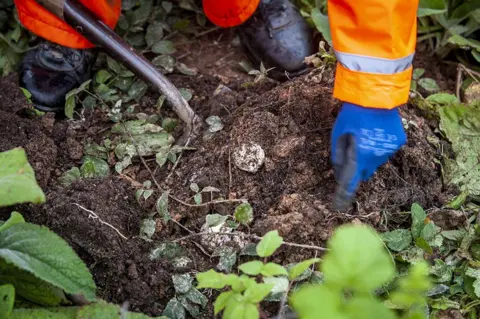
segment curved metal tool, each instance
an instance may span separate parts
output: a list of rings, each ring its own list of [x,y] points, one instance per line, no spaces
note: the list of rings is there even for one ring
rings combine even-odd
[[[186,141],[193,136],[197,135],[201,124],[201,120],[194,112],[178,90],[151,62],[138,53],[127,43],[111,29],[101,21],[81,3],[75,0],[38,0],[39,3],[74,28],[92,43],[102,48],[110,55],[121,62],[130,70],[146,82],[154,86],[158,91],[166,96],[166,101],[172,108],[182,121],[187,125],[181,138],[182,141]]]

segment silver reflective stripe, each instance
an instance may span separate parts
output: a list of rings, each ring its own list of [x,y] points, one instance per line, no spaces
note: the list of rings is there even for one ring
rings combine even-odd
[[[352,54],[335,51],[335,54],[338,61],[340,63],[345,67],[351,70],[355,71],[371,73],[388,74],[393,74],[401,72],[407,70],[412,64],[413,59],[414,55],[413,53],[403,58],[397,59],[392,59],[378,58],[366,56]]]

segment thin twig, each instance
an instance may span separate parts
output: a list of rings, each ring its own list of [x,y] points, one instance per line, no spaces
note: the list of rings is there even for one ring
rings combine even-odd
[[[460,92],[461,94],[461,90],[462,78],[463,70],[459,65],[457,68],[456,91],[456,95],[458,100],[460,101],[461,99]]]
[[[240,237],[252,239],[261,241],[262,237],[252,234],[248,234],[236,232],[229,233],[221,232],[202,232],[200,233],[195,233],[173,240],[174,243],[200,236],[215,236],[219,235],[221,236]],[[300,244],[288,242],[284,242],[281,244],[286,246],[302,248],[315,250],[320,251],[328,251],[327,248],[311,245]]]
[[[460,69],[461,68],[473,78],[476,82],[480,82],[480,72],[475,71],[466,67],[465,65],[461,64],[459,64]]]
[[[94,212],[76,203],[72,203],[75,205],[79,208],[89,213],[88,219],[89,218],[90,218],[98,220],[100,223],[105,225],[116,231],[123,239],[128,240],[128,238],[122,234],[119,230],[109,223],[103,220]]]
[[[200,204],[190,204],[169,194],[169,197],[175,201],[185,206],[190,207],[204,207],[217,204],[234,203],[242,203],[248,201],[245,199],[237,199],[219,200],[215,200],[208,202],[207,202]]]

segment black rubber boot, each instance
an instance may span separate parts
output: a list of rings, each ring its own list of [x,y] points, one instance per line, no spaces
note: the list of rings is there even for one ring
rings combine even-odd
[[[46,112],[62,111],[64,108],[66,94],[72,90],[77,88],[91,77],[91,71],[96,55],[92,50],[81,50],[69,48],[48,42],[42,42],[37,48],[28,52],[25,56],[20,67],[20,86],[29,91],[32,95],[31,99],[36,109]]]
[[[304,63],[304,58],[315,53],[312,31],[305,20],[300,14],[298,10],[291,4],[289,0],[261,0],[260,4],[253,16],[238,28],[239,35],[242,43],[246,49],[249,57],[258,67],[262,61],[266,69],[274,67],[268,74],[269,77],[281,80],[292,77],[298,76],[306,71],[307,67]]]

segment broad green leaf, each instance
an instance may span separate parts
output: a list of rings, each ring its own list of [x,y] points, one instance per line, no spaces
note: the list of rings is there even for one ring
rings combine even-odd
[[[108,68],[116,74],[118,75],[122,72],[122,68],[120,64],[114,59],[108,56],[107,57],[107,64]]]
[[[191,183],[190,186],[190,190],[195,193],[197,193],[201,190],[200,189],[197,183]]]
[[[22,223],[14,225],[0,233],[0,255],[5,261],[14,265],[57,287],[62,289],[71,294],[81,294],[91,301],[95,299],[95,284],[88,269],[82,261],[65,241],[47,228],[32,224]]]
[[[147,84],[140,80],[136,80],[130,87],[128,91],[128,96],[132,99],[134,99],[138,103],[145,94],[148,88]]]
[[[191,100],[193,96],[193,91],[189,89],[185,88],[180,88],[179,91],[180,92],[182,96],[187,102]]]
[[[247,319],[253,318],[251,319],[256,319],[260,318],[259,310],[258,309],[257,305],[251,304],[245,304],[244,317],[242,318],[246,319],[249,318]]]
[[[18,309],[14,309],[12,313],[8,319],[45,319],[77,319],[78,307],[56,307],[54,308],[48,308]],[[89,319],[96,319],[99,317],[95,318],[90,316]]]
[[[177,125],[177,120],[170,118],[164,118],[161,125],[164,130],[169,133],[173,132],[175,129]]]
[[[102,69],[103,70],[100,70],[96,73],[95,78],[96,83],[102,84],[106,84],[106,83],[112,76],[112,74],[106,70]]]
[[[474,279],[473,286],[475,294],[479,299],[480,297],[480,269],[468,268],[466,272],[464,273],[468,276]]]
[[[318,8],[314,8],[311,13],[311,17],[317,29],[322,35],[326,42],[330,45],[332,45],[332,38],[331,34],[329,21],[328,16],[324,15]]]
[[[437,277],[435,281],[437,283],[447,283],[451,281],[455,267],[452,266],[447,264],[443,261],[439,259],[435,259],[435,264],[429,268],[429,273]]]
[[[289,286],[289,280],[285,277],[263,277],[263,282],[267,284],[273,285],[271,292],[271,294],[285,293],[288,290]]]
[[[192,76],[196,75],[198,72],[199,71],[195,68],[191,68],[186,65],[185,64],[180,62],[176,62],[175,67],[179,72],[185,75]]]
[[[417,237],[415,241],[416,246],[420,248],[424,251],[429,254],[433,254],[433,250],[429,243],[422,237]]]
[[[211,133],[215,133],[221,131],[224,127],[224,126],[219,116],[211,116],[206,119],[206,123],[209,125],[208,132]],[[247,203],[240,204],[242,205],[245,204],[250,205]]]
[[[146,218],[147,219],[143,219],[140,224],[140,235],[145,236],[148,238],[150,238],[155,234],[156,228],[156,221],[152,219]]]
[[[352,289],[359,292],[370,292],[391,280],[394,277],[395,267],[380,238],[372,228],[361,225],[346,225],[338,228],[328,242],[329,249],[324,258],[321,267],[325,277],[325,282],[332,284],[340,288],[348,289]]]
[[[200,316],[201,312],[200,306],[196,304],[191,302],[186,298],[184,294],[179,294],[175,296],[177,299],[184,308],[190,315],[190,316],[195,318]]]
[[[225,291],[227,292],[222,292],[217,298],[214,304],[214,314],[216,315],[220,313],[226,306],[230,299],[234,294],[234,292],[232,291]]]
[[[165,221],[167,221],[171,220],[171,217],[168,210],[168,199],[169,195],[168,191],[164,191],[156,203],[156,208],[157,212],[161,218]]]
[[[428,224],[427,222],[421,232],[420,236],[426,240],[427,242],[431,243],[431,242],[439,232],[440,231],[437,227],[433,222],[429,221]]]
[[[436,92],[440,90],[439,86],[438,85],[434,79],[428,78],[422,78],[417,81],[418,85],[425,89],[426,91],[431,92]]]
[[[426,214],[422,207],[416,203],[413,203],[411,207],[412,222],[412,226],[411,230],[413,238],[415,239],[419,237],[424,226],[424,222],[426,217]]]
[[[206,216],[206,223],[209,228],[214,227],[216,227],[224,223],[228,218],[228,216],[226,216],[218,214],[210,214]]]
[[[243,203],[238,206],[237,206],[235,210],[234,215],[235,220],[241,224],[245,225],[249,225],[253,220],[253,210],[250,204],[248,203]]]
[[[206,272],[198,273],[196,276],[198,282],[197,289],[205,288],[222,289],[224,288],[227,283],[227,276],[221,273],[216,272],[212,269],[210,269],[210,270]]]
[[[186,314],[185,309],[182,304],[178,301],[176,297],[174,297],[169,301],[164,310],[162,314],[162,315],[167,317],[170,319],[184,319],[186,318]]]
[[[395,319],[397,318],[394,312],[386,307],[383,303],[378,300],[371,297],[354,297],[347,302],[346,302],[344,310],[345,314],[348,314],[349,318],[372,318],[391,319]]]
[[[172,73],[174,70],[175,62],[175,58],[170,55],[162,55],[155,57],[152,61],[152,63],[158,68],[159,68],[162,73],[167,74]]]
[[[283,239],[279,234],[277,230],[273,231],[271,231],[266,234],[262,237],[262,239],[258,244],[256,248],[257,253],[259,257],[268,257],[274,254],[277,249],[282,245],[283,241]]]
[[[480,50],[480,41],[463,37],[457,34],[455,34],[448,39],[448,42],[462,47],[468,47],[472,48],[476,50]]]
[[[227,246],[220,248],[220,252],[219,254],[220,258],[219,262],[217,266],[218,270],[226,272],[231,272],[233,267],[236,263],[237,257],[236,251],[232,248]]]
[[[89,156],[84,156],[82,166],[80,167],[80,171],[83,177],[88,178],[105,177],[110,174],[110,167],[106,161],[97,157]]]
[[[432,103],[443,105],[448,105],[452,104],[461,103],[460,102],[456,96],[451,94],[445,93],[437,93],[427,97],[426,100]]]
[[[72,119],[73,119],[74,111],[76,104],[76,95],[71,95],[66,97],[65,104],[64,113],[67,118]]]
[[[264,264],[260,261],[249,261],[251,262],[244,263],[238,266],[238,269],[244,273],[252,276],[259,275],[262,270],[264,266]]]
[[[176,293],[179,294],[183,294],[188,292],[192,287],[193,278],[188,274],[176,274],[172,276],[172,279]]]
[[[152,51],[157,54],[171,54],[175,52],[176,50],[174,45],[172,41],[167,40],[163,40],[158,42],[152,47]]]
[[[409,308],[416,304],[421,304],[425,303],[425,295],[431,287],[430,280],[428,276],[428,264],[424,261],[420,261],[410,267],[408,275],[401,277],[398,281],[398,288],[389,295],[393,304],[401,306],[408,309]]]
[[[420,0],[418,9],[417,14],[418,17],[422,17],[431,15],[440,14],[446,12],[447,10],[444,0]]]
[[[412,76],[414,80],[418,80],[425,73],[425,69],[423,68],[416,68],[413,70],[413,74]]]
[[[1,285],[0,288],[0,318],[9,318],[10,315],[13,309],[13,308],[15,301],[15,290],[14,286],[10,284],[5,284],[7,285]]]
[[[18,268],[1,260],[0,261],[0,284],[4,284],[8,283],[14,285],[16,295],[20,296],[24,299],[39,305],[46,306],[58,306],[61,304],[67,304],[69,303],[62,289],[56,287],[38,278],[26,271]]]
[[[264,264],[262,270],[261,269],[261,274],[266,277],[279,276],[288,276],[288,272],[287,271],[283,266],[270,262],[266,264]]]
[[[295,279],[301,275],[312,265],[319,262],[321,260],[318,258],[312,258],[298,263],[291,268],[289,269],[289,273],[288,275],[290,280],[294,280]]]
[[[121,307],[117,305],[107,303],[103,301],[98,301],[89,305],[81,307],[74,307],[78,309],[75,319],[99,319],[103,318],[122,319],[148,319],[152,317],[150,317],[140,313],[129,312],[125,310],[121,309]],[[156,319],[169,319],[164,317],[156,317]],[[49,317],[37,317],[40,318],[51,318]],[[67,307],[62,309],[68,309]]]
[[[467,231],[465,230],[451,230],[447,231],[443,231],[441,232],[442,236],[450,240],[457,241],[461,240],[467,235]]]
[[[301,319],[319,319],[318,314],[322,315],[321,319],[350,319],[350,317],[343,313],[341,307],[341,299],[339,296],[338,292],[328,288],[324,285],[305,285],[293,293],[290,299],[290,304]]]
[[[453,300],[450,300],[447,296],[443,296],[437,299],[430,299],[428,305],[434,309],[444,310],[451,309],[460,309],[460,305],[457,301]]]
[[[28,162],[25,152],[22,148],[17,148],[12,150],[0,153],[0,207],[9,206],[22,203],[30,202],[35,204],[39,204],[45,202],[45,195],[38,185],[36,181],[33,169]]]
[[[398,229],[389,232],[381,233],[380,236],[390,249],[398,252],[403,250],[407,248],[411,244],[412,240],[412,236],[410,230],[404,229]]]
[[[259,303],[268,295],[274,286],[275,285],[269,284],[257,284],[247,289],[244,294],[246,301],[254,304]]]
[[[163,23],[159,22],[155,22],[150,24],[149,25],[146,32],[145,39],[148,47],[152,47],[152,46],[160,41],[163,37],[164,32],[163,31]]]
[[[196,288],[192,287],[188,292],[183,295],[190,301],[201,306],[203,308],[207,306],[208,300],[206,296],[204,295],[199,291]]]
[[[20,213],[13,211],[15,212],[12,212],[9,219],[0,226],[0,232],[5,230],[11,227],[16,224],[23,223],[25,223],[25,221],[23,217]]]

